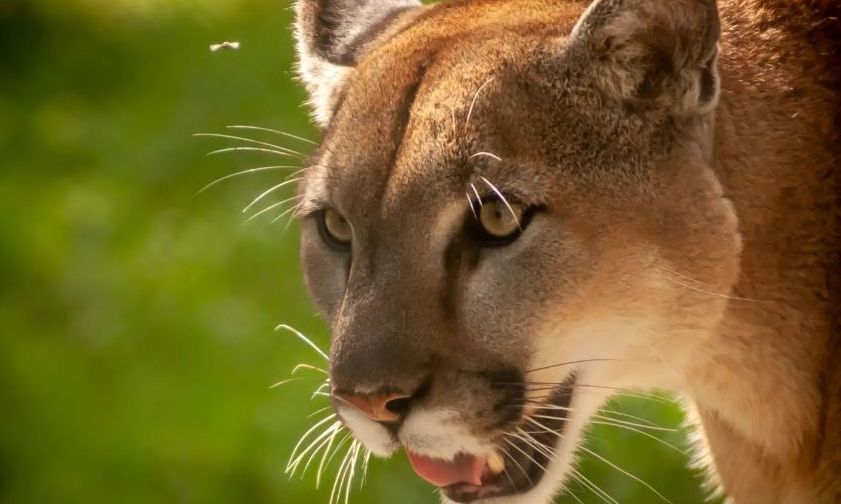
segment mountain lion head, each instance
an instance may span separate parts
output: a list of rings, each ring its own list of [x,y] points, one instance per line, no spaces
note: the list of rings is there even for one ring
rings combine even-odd
[[[339,419],[367,449],[382,457],[404,450],[418,475],[441,489],[443,501],[545,504],[562,489],[587,421],[615,391],[631,388],[678,387],[691,350],[705,341],[722,316],[726,296],[737,277],[740,242],[733,210],[711,168],[713,117],[720,89],[716,64],[720,20],[713,0],[598,0],[589,7],[572,0],[458,0],[425,7],[411,0],[299,0],[296,31],[301,75],[324,136],[300,186],[303,261],[308,289],[331,329],[330,394]]]

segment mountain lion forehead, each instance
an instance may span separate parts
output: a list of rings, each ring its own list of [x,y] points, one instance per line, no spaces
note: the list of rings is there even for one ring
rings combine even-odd
[[[333,118],[328,127],[320,154],[315,157],[308,190],[350,213],[371,212],[371,205],[387,205],[463,188],[473,171],[469,156],[485,150],[481,147],[488,139],[476,128],[485,127],[482,109],[505,91],[501,71],[539,41],[567,34],[581,10],[580,5],[554,6],[547,14],[549,3],[530,1],[505,3],[488,1],[478,6],[468,3],[429,8],[398,33],[359,60],[340,95]]]

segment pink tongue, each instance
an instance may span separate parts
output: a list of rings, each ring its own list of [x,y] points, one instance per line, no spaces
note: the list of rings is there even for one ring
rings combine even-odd
[[[459,483],[466,483],[478,486],[482,484],[481,479],[486,461],[485,457],[479,457],[461,454],[457,455],[453,461],[447,461],[425,457],[407,451],[408,458],[417,475],[435,486],[444,487]]]

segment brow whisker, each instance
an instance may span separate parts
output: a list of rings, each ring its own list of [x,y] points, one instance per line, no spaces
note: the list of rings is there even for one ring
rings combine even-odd
[[[490,152],[480,151],[482,152],[477,152],[469,156],[468,159],[472,159],[479,156],[484,156],[489,157],[497,161],[501,162],[502,158]]]
[[[473,97],[470,105],[468,111],[465,122],[465,128],[468,126],[477,100],[479,95],[484,88],[494,80],[494,77],[492,77],[487,80],[478,88]]]
[[[509,203],[501,191],[495,186],[486,178],[483,176],[478,177],[491,189],[499,199],[505,206],[511,214],[517,225],[518,229],[522,230],[521,224],[517,215],[513,208]]]

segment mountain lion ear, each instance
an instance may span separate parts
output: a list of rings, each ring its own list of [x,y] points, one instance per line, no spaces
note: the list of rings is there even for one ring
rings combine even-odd
[[[679,115],[690,115],[708,112],[716,106],[719,90],[719,80],[716,65],[720,23],[715,0],[596,0],[577,22],[570,36],[568,54],[573,67],[609,97],[631,105],[646,108],[668,109]]]
[[[418,0],[299,0],[296,5],[296,20],[295,33],[297,44],[300,76],[310,94],[310,101],[316,121],[322,126],[328,124],[346,75],[356,62],[360,52],[379,36],[402,12],[421,6]]]

